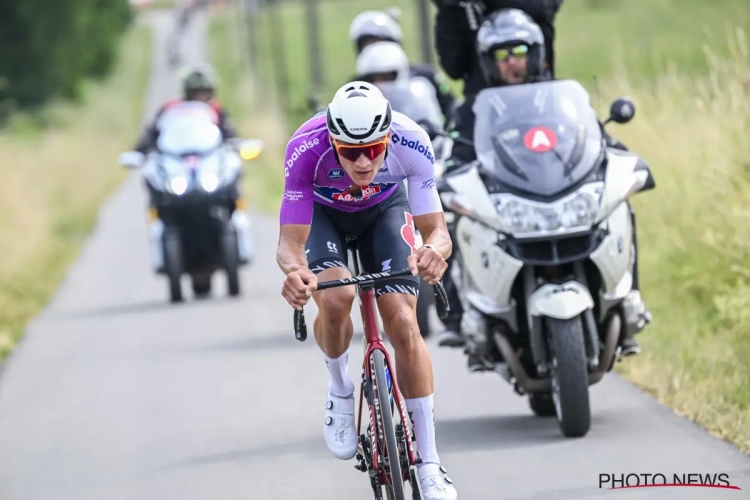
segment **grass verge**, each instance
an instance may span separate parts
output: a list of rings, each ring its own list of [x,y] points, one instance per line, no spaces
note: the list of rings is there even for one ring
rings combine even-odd
[[[117,68],[105,81],[88,85],[82,105],[53,104],[44,113],[54,125],[44,130],[35,128],[33,120],[23,116],[15,117],[12,126],[0,136],[0,149],[3,159],[0,163],[0,239],[3,243],[3,258],[0,262],[0,359],[7,355],[21,336],[28,320],[43,308],[63,279],[65,271],[94,225],[98,207],[105,197],[125,177],[125,172],[117,167],[116,160],[124,142],[135,135],[140,125],[151,58],[151,36],[149,27],[137,22],[123,39]]]
[[[214,10],[209,29],[209,49],[210,58],[220,78],[218,97],[226,106],[234,121],[240,135],[247,138],[254,137],[261,138],[265,143],[265,150],[257,160],[245,164],[243,187],[250,204],[271,213],[278,213],[284,181],[283,172],[284,151],[288,139],[284,118],[279,110],[278,97],[272,88],[262,88],[251,72],[247,63],[247,54],[243,49],[246,45],[241,19],[235,8],[219,8]]]
[[[750,315],[750,239],[747,235],[750,206],[750,60],[745,32],[739,30],[730,37],[734,48],[729,58],[718,58],[709,51],[710,70],[704,78],[691,80],[673,70],[658,78],[651,88],[634,86],[624,76],[605,83],[609,93],[632,95],[640,108],[632,124],[616,129],[616,135],[650,162],[656,175],[657,189],[634,200],[638,218],[642,292],[654,315],[654,323],[640,336],[646,352],[634,360],[621,363],[617,371],[682,414],[707,427],[711,432],[738,445],[745,452],[750,452]]]
[[[750,201],[750,62],[744,31],[727,32],[728,22],[741,27],[750,25],[746,0],[722,0],[708,4],[699,0],[566,0],[556,26],[559,76],[579,79],[592,93],[593,102],[603,116],[614,96],[630,95],[639,109],[632,124],[608,127],[611,133],[651,162],[658,188],[633,200],[639,214],[638,225],[642,290],[655,321],[641,336],[645,354],[617,365],[618,372],[682,414],[750,453],[750,280],[747,230]],[[348,22],[361,10],[386,6],[364,0],[330,1],[321,4],[325,85],[328,96],[353,73],[354,53],[347,36]],[[286,117],[287,135],[311,114],[305,107],[309,74],[303,6],[293,1],[281,7],[286,48],[288,87]],[[259,75],[272,75],[270,35],[273,28],[266,11],[258,16]],[[249,83],[220,58],[230,40],[215,38],[218,70],[231,81]],[[235,91],[240,119],[260,123],[248,93]],[[413,3],[389,2],[402,8],[402,26],[417,26]],[[265,184],[275,200],[280,198],[282,179],[274,169],[268,171],[274,180]],[[407,28],[405,46],[412,56],[417,55],[417,31]],[[218,32],[227,20],[216,19]],[[239,83],[227,86],[239,90]]]

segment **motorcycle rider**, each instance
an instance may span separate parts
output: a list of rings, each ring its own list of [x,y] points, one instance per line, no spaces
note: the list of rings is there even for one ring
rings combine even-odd
[[[160,131],[158,127],[159,120],[165,111],[181,103],[195,101],[204,102],[210,105],[214,112],[223,140],[237,137],[236,129],[230,120],[225,110],[214,98],[216,87],[216,79],[214,69],[208,63],[189,68],[182,69],[181,75],[183,98],[168,101],[158,110],[154,118],[146,127],[133,150],[122,154],[125,155],[137,154],[144,155],[156,149]],[[241,194],[239,184],[237,187],[235,212],[241,213],[237,220],[244,221],[237,225],[239,239],[245,243],[241,247],[245,249],[241,258],[243,262],[250,263],[254,260],[254,247],[250,233],[249,219]],[[153,255],[159,255],[161,246],[159,239],[154,237],[151,242]],[[152,212],[155,208],[154,192],[149,189],[149,206]],[[160,259],[154,258],[154,266],[158,272],[163,264]],[[159,223],[155,219],[151,223],[153,228]]]
[[[506,9],[491,13],[482,23],[477,34],[476,48],[486,87],[514,85],[551,80],[544,68],[544,38],[538,25],[525,13],[516,9]],[[641,298],[639,290],[637,256],[633,271],[633,289],[625,299],[626,321],[631,323],[621,344],[623,355],[639,354],[640,346],[633,336],[650,322],[651,316]],[[476,159],[474,147],[458,140],[454,144],[451,157],[446,163],[445,175],[461,165]],[[475,115],[473,111],[456,124],[456,130],[461,138],[473,141]],[[457,347],[465,344],[458,328],[448,328],[439,341],[439,345]],[[625,146],[611,137],[600,122],[602,134],[607,146],[627,150]],[[477,356],[469,355],[469,366],[471,370],[481,369],[481,363]],[[633,229],[635,236],[635,214],[630,206]],[[467,109],[471,109],[476,96],[470,96]],[[460,326],[461,311],[456,314]]]
[[[177,99],[166,102],[157,112],[153,120],[145,129],[134,150],[144,154],[155,148],[159,135],[158,122],[163,112],[172,107],[186,101],[200,101],[208,103],[216,113],[218,118],[218,125],[224,140],[236,137],[236,131],[225,110],[214,98],[216,87],[216,79],[214,70],[210,65],[205,64],[191,68],[187,68],[182,71],[182,79],[183,99]]]
[[[352,22],[349,30],[350,40],[354,43],[355,53],[359,56],[364,48],[369,45],[381,41],[390,41],[402,45],[403,34],[398,22],[393,16],[383,11],[368,10],[357,15]],[[446,119],[446,123],[451,120],[456,106],[456,101],[446,78],[430,64],[409,64],[410,76],[421,76],[427,78],[435,88],[441,110]]]

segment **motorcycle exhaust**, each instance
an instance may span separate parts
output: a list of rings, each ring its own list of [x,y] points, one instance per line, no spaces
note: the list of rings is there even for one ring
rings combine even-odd
[[[510,370],[509,377],[500,372],[506,380],[517,385],[528,392],[551,392],[551,378],[538,379],[530,377],[524,368],[509,341],[504,334],[494,331],[493,337],[505,360]],[[589,385],[593,385],[601,380],[606,373],[614,367],[615,355],[621,324],[620,315],[614,315],[609,322],[605,339],[604,348],[598,370],[589,374]]]

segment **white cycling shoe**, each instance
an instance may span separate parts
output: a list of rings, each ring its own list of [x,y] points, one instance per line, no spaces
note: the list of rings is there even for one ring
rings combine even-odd
[[[453,485],[453,481],[446,475],[446,469],[439,464],[434,464],[430,463],[418,467],[418,477],[419,475],[424,500],[457,500],[457,491]]]
[[[353,396],[350,398],[342,398],[331,395],[329,391],[326,406],[324,425],[324,438],[328,448],[334,456],[342,460],[352,459],[356,454],[358,447],[358,441],[356,430],[354,412],[355,401]]]

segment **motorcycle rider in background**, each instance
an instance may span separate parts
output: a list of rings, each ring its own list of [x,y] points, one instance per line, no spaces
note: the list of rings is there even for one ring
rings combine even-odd
[[[220,103],[214,99],[216,88],[216,77],[213,68],[207,63],[190,68],[186,68],[181,71],[183,98],[167,101],[157,112],[154,118],[146,127],[133,150],[144,155],[157,148],[157,143],[160,132],[158,128],[160,118],[165,111],[184,102],[196,101],[208,103],[216,114],[217,125],[222,135],[222,139],[225,140],[237,137],[236,130],[227,113]],[[247,262],[252,262],[254,258],[254,250],[249,225],[238,226],[239,237],[247,242]],[[238,185],[236,212],[241,212],[245,215],[242,220],[249,221],[247,210]],[[154,193],[149,189],[149,205],[151,213],[155,211]],[[159,241],[150,242],[154,248],[162,248]],[[158,222],[151,221],[152,226]]]
[[[363,12],[356,16],[350,25],[349,33],[350,39],[355,44],[355,51],[358,56],[366,46],[379,41],[391,41],[402,45],[403,34],[398,22],[393,16],[383,11],[372,11]],[[439,104],[447,123],[452,119],[456,106],[456,102],[446,78],[430,64],[409,64],[410,76],[423,76],[435,87]]]
[[[214,98],[216,87],[216,78],[212,67],[206,64],[198,67],[184,69],[181,75],[183,98],[168,101],[158,110],[154,118],[144,130],[134,150],[145,154],[150,150],[156,147],[159,131],[157,127],[159,119],[165,110],[186,101],[201,101],[209,104],[218,115],[218,125],[224,140],[236,137],[236,131],[225,110]]]
[[[528,15],[518,9],[507,9],[494,12],[483,21],[477,34],[476,49],[480,66],[484,75],[485,87],[493,87],[522,84],[550,80],[549,72],[545,71],[544,52],[544,40],[541,29]],[[630,207],[636,256],[633,271],[633,289],[625,299],[626,332],[621,342],[623,356],[640,353],[640,346],[633,336],[650,322],[651,316],[642,300],[639,290],[637,259],[637,243],[634,210]],[[451,157],[446,163],[445,176],[458,167],[476,159],[475,148],[460,141],[455,141]],[[475,116],[472,107],[475,95],[468,100],[468,109],[472,110],[458,125],[459,137],[473,142]],[[446,330],[438,344],[445,346],[458,347],[464,345],[464,338],[455,330]],[[600,122],[603,138],[608,146],[628,151],[625,146],[611,137]],[[469,356],[469,369],[477,368],[481,361],[475,356]]]

